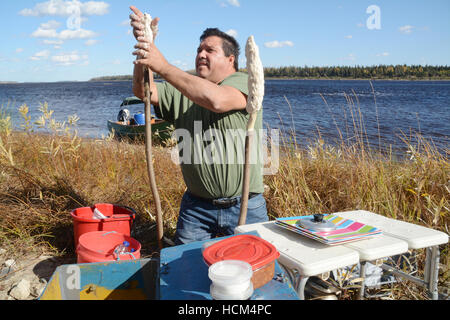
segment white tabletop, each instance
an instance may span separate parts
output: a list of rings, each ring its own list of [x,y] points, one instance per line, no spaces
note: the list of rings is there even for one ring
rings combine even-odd
[[[242,233],[252,231],[257,231],[261,237],[274,245],[280,253],[279,262],[290,268],[295,268],[304,276],[312,276],[347,266],[355,264],[361,261],[372,261],[404,253],[409,249],[416,249],[448,243],[448,235],[439,231],[413,224],[388,218],[368,211],[358,210],[354,211],[332,213],[336,215],[382,229],[382,234],[366,239],[335,246],[324,244],[275,225],[275,221],[240,226],[235,229],[235,233]]]
[[[280,254],[279,262],[290,269],[297,269],[302,276],[313,276],[336,269],[356,264],[359,262],[359,256],[357,251],[344,246],[330,246],[305,237],[275,225],[274,221],[240,226],[235,229],[235,233],[242,233],[252,231],[257,231],[262,238],[271,243],[276,247]]]
[[[408,251],[408,243],[400,239],[381,234],[382,235],[377,235],[371,238],[352,242],[342,245],[348,248],[357,251],[359,255],[361,261],[373,261],[379,259],[397,255],[404,253]]]
[[[444,244],[448,242],[448,235],[440,231],[410,223],[393,219],[367,211],[361,210],[353,211],[334,213],[332,214],[376,227],[382,230],[383,234],[392,237],[400,239],[407,242],[409,249],[419,249]]]

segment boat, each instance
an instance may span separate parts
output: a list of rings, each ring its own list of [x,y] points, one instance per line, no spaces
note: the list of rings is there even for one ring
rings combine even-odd
[[[108,120],[107,125],[109,132],[119,139],[127,138],[133,140],[138,139],[145,140],[145,124],[136,123],[135,119],[130,117],[129,111],[125,107],[130,105],[145,104],[142,100],[134,96],[125,98],[120,106],[121,108],[117,121]],[[171,138],[172,131],[170,122],[152,116],[151,126],[153,137],[161,141],[164,141]],[[144,116],[141,112],[135,115]]]

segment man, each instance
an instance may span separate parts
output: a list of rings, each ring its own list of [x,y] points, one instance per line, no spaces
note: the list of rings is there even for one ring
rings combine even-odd
[[[143,14],[136,7],[130,7],[134,13],[130,16],[134,34],[138,42],[134,55],[138,56],[134,64],[133,93],[142,100],[144,96],[144,82],[143,67],[145,66],[162,77],[166,82],[160,83],[151,82],[151,99],[156,115],[174,124],[177,132],[189,133],[183,136],[183,152],[181,168],[187,189],[182,199],[175,237],[175,243],[180,244],[213,238],[218,235],[232,235],[239,219],[243,177],[243,163],[238,161],[219,161],[225,159],[243,159],[244,149],[242,144],[238,145],[225,137],[234,130],[245,131],[249,116],[245,109],[247,101],[248,87],[248,76],[238,71],[239,45],[235,39],[217,29],[206,29],[200,38],[200,43],[195,61],[196,75],[189,74],[168,63],[156,46],[144,38]],[[250,191],[247,216],[247,224],[268,221],[266,203],[263,194],[262,163],[258,160],[251,165],[250,182]],[[215,150],[215,161],[210,161],[211,157],[205,156],[205,150],[210,150],[213,143],[218,143],[221,147]],[[262,129],[262,112],[259,111],[255,130]],[[155,18],[152,23],[156,25],[160,19]]]

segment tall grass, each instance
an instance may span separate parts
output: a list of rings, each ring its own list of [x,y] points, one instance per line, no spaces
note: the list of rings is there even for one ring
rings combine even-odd
[[[70,211],[76,208],[102,202],[124,205],[134,208],[138,213],[133,236],[143,244],[144,255],[150,255],[157,250],[153,199],[150,191],[145,160],[145,148],[143,143],[129,143],[116,141],[108,137],[104,139],[80,139],[76,133],[76,117],[72,116],[65,122],[59,123],[52,120],[52,111],[44,104],[41,108],[42,117],[33,122],[25,105],[19,108],[23,120],[22,131],[12,131],[6,116],[1,116],[3,125],[0,134],[0,246],[18,251],[29,250],[48,250],[55,254],[73,254],[72,223]],[[390,150],[375,150],[368,145],[360,110],[352,105],[349,112],[355,139],[341,139],[339,144],[327,145],[320,136],[306,148],[298,146],[295,135],[289,134],[282,138],[282,154],[277,175],[265,176],[267,206],[271,218],[362,209],[443,231],[448,233],[450,198],[448,153],[441,153],[418,133],[414,138],[402,136],[409,156],[401,161],[393,158]],[[170,237],[175,230],[180,201],[185,187],[179,167],[172,162],[168,149],[161,146],[154,146],[154,165],[164,218],[165,234]],[[449,261],[448,246],[443,246],[441,256],[440,286],[449,281]],[[36,134],[32,131],[37,127],[46,130],[45,134]],[[424,256],[422,251],[420,258],[423,266]]]
[[[26,105],[20,107],[24,131],[8,134],[4,131],[0,133],[0,245],[9,246],[16,248],[29,248],[29,244],[46,244],[49,249],[55,252],[73,252],[72,225],[70,211],[76,208],[104,202],[130,206],[138,212],[137,224],[142,235],[142,241],[152,247],[155,237],[149,231],[146,235],[146,228],[150,230],[154,222],[152,200],[146,171],[145,152],[143,143],[132,144],[115,141],[109,137],[104,139],[81,139],[77,136],[75,128],[76,116],[61,124],[53,120],[51,111],[45,104],[41,106],[42,116],[34,123],[29,117]],[[154,164],[158,179],[158,185],[165,217],[167,233],[173,232],[179,205],[179,200],[184,190],[183,182],[180,170],[170,159],[169,151],[160,146],[154,146],[155,160]],[[39,134],[35,134],[34,129],[39,128],[45,130]]]
[[[405,153],[400,157],[392,152],[391,147],[382,147],[380,136],[378,146],[369,143],[362,114],[355,93],[354,97],[346,96],[350,125],[341,130],[334,121],[340,139],[331,145],[326,143],[321,137],[319,129],[317,139],[309,143],[307,147],[298,146],[298,138],[294,136],[292,130],[284,130],[287,134],[282,135],[281,144],[283,152],[278,174],[265,177],[265,183],[270,187],[267,196],[269,213],[272,218],[320,213],[328,213],[355,210],[366,210],[392,218],[424,226],[449,233],[450,205],[450,165],[448,159],[449,149],[439,151],[434,144],[426,139],[419,133],[402,134],[399,138],[404,144]],[[450,274],[449,245],[441,245],[441,256],[440,285],[450,289]],[[423,270],[425,253],[423,249],[419,253],[419,263]],[[401,292],[397,292],[397,297],[401,296]],[[425,296],[422,291],[419,295]]]

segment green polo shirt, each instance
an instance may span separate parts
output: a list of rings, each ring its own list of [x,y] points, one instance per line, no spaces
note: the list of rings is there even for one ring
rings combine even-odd
[[[225,113],[215,113],[196,104],[184,96],[168,82],[157,83],[159,106],[154,108],[157,116],[173,124],[177,138],[179,155],[182,173],[189,192],[200,197],[211,199],[238,196],[242,194],[243,173],[245,154],[245,137],[249,115],[246,110],[232,111]],[[250,170],[250,192],[259,193],[264,192],[262,170],[263,162],[261,154],[262,138],[262,109],[258,114],[255,126],[255,135],[253,139]],[[234,87],[248,96],[248,74],[237,72],[224,79],[220,84]]]

